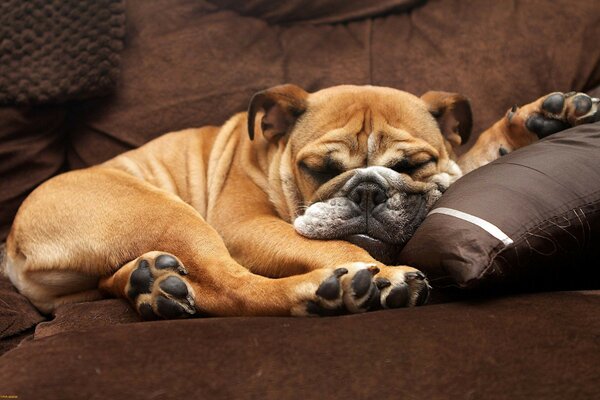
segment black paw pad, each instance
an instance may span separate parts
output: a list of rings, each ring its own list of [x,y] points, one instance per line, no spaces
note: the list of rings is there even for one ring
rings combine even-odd
[[[155,267],[159,269],[177,269],[179,266],[177,259],[170,255],[164,254],[159,256],[158,256],[155,261]]]
[[[372,286],[373,273],[368,269],[364,269],[357,272],[353,278],[351,285],[354,292],[355,297],[361,297],[365,295],[369,290]]]
[[[538,114],[533,114],[526,122],[526,127],[532,132],[536,134],[539,138],[543,138],[550,135],[564,130],[570,127],[568,124],[564,122],[559,120],[546,118]]]
[[[324,307],[313,301],[308,301],[306,309],[309,314],[321,316],[333,316],[340,315],[344,312],[342,308],[330,309]]]
[[[561,114],[564,106],[564,95],[560,93],[556,93],[551,95],[546,98],[542,104],[542,109],[547,112],[554,114]]]
[[[575,108],[575,115],[579,117],[580,116],[587,114],[591,109],[593,104],[591,98],[585,95],[578,95],[573,98],[573,104]]]
[[[158,319],[158,317],[154,312],[152,309],[151,305],[147,303],[142,303],[139,307],[139,312],[141,316],[143,319],[148,321],[150,320],[154,320]]]
[[[153,280],[148,261],[144,260],[141,260],[138,266],[132,273],[130,277],[130,288],[128,292],[128,296],[133,300],[139,295],[145,293],[150,293],[151,287]]]
[[[395,308],[404,307],[408,305],[409,297],[409,289],[407,285],[403,284],[392,289],[387,297],[385,301],[388,308]]]
[[[318,296],[327,300],[333,300],[339,297],[341,287],[340,283],[339,278],[348,272],[348,270],[344,268],[339,268],[334,271],[334,275],[331,276],[321,283],[319,287],[316,292]]]
[[[186,315],[186,311],[184,307],[176,302],[163,296],[157,296],[156,301],[157,310],[161,316],[168,319],[172,319],[180,317]]]
[[[159,283],[159,287],[165,292],[175,297],[180,298],[185,298],[188,294],[188,289],[185,283],[181,279],[176,276],[171,276]]]
[[[377,288],[381,290],[391,285],[391,282],[386,278],[377,278],[375,281]]]
[[[370,291],[366,300],[358,306],[362,309],[367,309],[371,311],[381,309],[381,304],[380,300],[381,296],[381,293],[379,289],[376,285],[373,285]]]

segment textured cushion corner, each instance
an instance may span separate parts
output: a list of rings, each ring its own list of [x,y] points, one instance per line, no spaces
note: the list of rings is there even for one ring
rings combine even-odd
[[[14,217],[21,203],[32,190],[46,180],[60,172],[65,162],[65,149],[64,128],[67,113],[65,107],[59,106],[38,106],[34,107],[0,107],[0,242],[4,241],[7,236]]]
[[[600,270],[597,266],[600,255],[600,122],[567,130],[504,157],[463,177],[446,192],[400,254],[398,262],[420,268],[429,276],[434,286],[457,286],[467,288],[525,289],[525,290],[589,288],[600,286]]]
[[[52,320],[40,323],[35,327],[35,340],[50,336],[72,331],[97,330],[107,327],[120,324],[129,323],[140,322],[141,318],[129,304],[123,299],[119,299],[112,298],[88,302],[70,303],[61,305],[56,309]]]
[[[12,336],[17,335],[31,328],[45,319],[33,306],[26,298],[17,292],[10,282],[5,277],[0,277],[0,341]]]
[[[116,87],[119,74],[120,57],[119,53],[123,46],[125,19],[123,0],[82,0],[75,2],[59,1],[6,0],[0,3],[0,35],[2,39],[0,49],[0,105],[32,105],[64,103],[69,100],[88,98],[107,94]]]

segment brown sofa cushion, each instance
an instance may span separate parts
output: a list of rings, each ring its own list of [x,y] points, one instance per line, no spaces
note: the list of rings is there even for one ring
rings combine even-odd
[[[0,275],[0,355],[19,344],[24,339],[33,333],[32,329],[36,324],[45,319],[24,296],[20,295],[12,285],[9,280]]]
[[[37,107],[0,107],[0,243],[6,238],[14,217],[21,203],[30,192],[41,183],[60,172],[65,163],[65,151],[64,125],[66,117],[66,107],[54,106],[39,106]]]
[[[346,22],[361,19],[380,16],[391,13],[405,12],[417,6],[424,4],[427,0],[373,0],[366,2],[362,0],[321,0],[317,1],[291,0],[280,2],[274,2],[270,0],[222,0],[214,1],[208,0],[222,9],[229,9],[241,15],[262,19],[272,24],[298,22],[317,24]]]
[[[567,130],[505,156],[486,166],[467,174],[448,189],[402,251],[398,262],[421,268],[437,286],[451,284],[466,287],[500,288],[504,285],[526,289],[600,287],[600,270],[597,265],[600,255],[600,122]],[[484,220],[493,225],[505,236],[483,229],[481,224],[469,222],[464,216],[448,215],[456,210]]]
[[[65,332],[98,329],[114,325],[143,321],[137,313],[126,300],[113,298],[89,302],[74,303],[61,305],[56,310],[52,320],[40,323],[35,327],[35,339],[39,339],[45,337],[54,335]]]
[[[126,3],[127,26],[126,47],[122,55],[122,80],[114,96],[78,104],[72,111],[75,125],[72,131],[73,141],[69,154],[70,166],[79,167],[98,163],[169,131],[212,124],[220,125],[235,112],[245,110],[252,94],[267,87],[291,81],[311,90],[344,83],[390,86],[420,94],[433,89],[461,92],[473,101],[475,133],[488,127],[515,103],[524,104],[552,91],[585,90],[600,83],[600,47],[596,45],[600,30],[596,17],[599,8],[594,2],[538,1],[519,3],[468,1],[432,1],[407,13],[394,10],[384,17],[355,20],[340,7],[346,23],[326,24],[302,23],[271,24],[271,15],[260,11],[260,2],[228,2],[221,9],[218,2],[179,0],[142,1],[133,0]],[[386,7],[403,3],[391,1],[352,2]],[[273,18],[288,21],[285,12],[275,10]],[[361,17],[372,14],[361,10]]]
[[[135,399],[161,398],[168,399],[341,399],[364,398],[387,399],[421,398],[426,399],[470,398],[491,399],[521,398],[558,399],[590,399],[596,397],[600,387],[597,377],[597,334],[600,330],[600,319],[595,317],[600,307],[600,292],[578,293],[565,292],[521,296],[477,302],[453,303],[329,318],[219,318],[135,323],[63,333],[27,342],[0,358],[0,393],[27,399],[85,399],[90,398]]]

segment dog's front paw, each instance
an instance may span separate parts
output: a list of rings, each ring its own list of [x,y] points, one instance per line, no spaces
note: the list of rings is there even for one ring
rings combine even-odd
[[[535,102],[520,109],[513,108],[508,115],[510,120],[513,115],[519,115],[526,128],[540,138],[556,133],[571,127],[587,123],[595,122],[600,120],[600,100],[597,98],[593,98],[584,93],[571,92],[567,93],[555,92],[543,97]]]
[[[290,309],[293,316],[328,316],[339,315],[344,313],[342,277],[349,273],[347,268],[342,267],[334,269],[320,269],[308,274],[311,278],[298,284],[293,291],[294,303],[298,303]]]
[[[126,294],[128,298],[142,317],[147,320],[162,318],[167,319],[183,318],[196,314],[193,290],[185,277],[187,271],[181,262],[171,254],[158,252],[151,252],[142,256],[136,261],[135,266],[130,275],[126,290]]]
[[[409,267],[385,267],[374,280],[380,291],[379,304],[384,308],[394,308],[415,306],[419,306],[425,304],[429,298],[430,287],[424,273]]]
[[[356,313],[384,308],[397,308],[423,305],[428,300],[430,287],[424,274],[412,267],[377,267],[367,265],[367,268],[363,267],[356,272],[353,277],[344,279],[344,302],[348,311]]]
[[[318,284],[307,281],[299,285],[296,289],[296,294],[300,297],[299,305],[292,309],[292,315],[301,316],[326,316],[339,315],[345,313],[357,313],[384,308],[394,308],[416,306],[424,304],[427,300],[430,288],[424,275],[419,271],[409,267],[379,267],[375,264],[356,262],[343,265],[335,269],[325,269],[313,271],[318,277]]]
[[[344,303],[347,310],[352,313],[358,313],[379,308],[381,292],[376,282],[376,275],[382,270],[375,264],[370,264],[357,262],[347,266],[353,273],[349,276],[344,278],[343,282],[344,292]]]

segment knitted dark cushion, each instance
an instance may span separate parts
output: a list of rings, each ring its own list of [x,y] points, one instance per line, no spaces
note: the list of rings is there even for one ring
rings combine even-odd
[[[115,85],[118,77],[120,60],[119,53],[123,46],[125,16],[122,0],[5,0],[0,3],[0,105],[10,104],[25,105],[62,102],[73,99],[87,98],[108,93]]]
[[[567,130],[525,148],[518,150],[466,175],[449,188],[400,254],[398,263],[411,265],[422,269],[436,286],[456,285],[464,288],[528,290],[600,287],[600,281],[600,164],[600,122]]]

